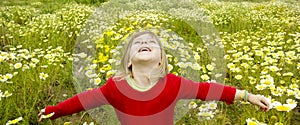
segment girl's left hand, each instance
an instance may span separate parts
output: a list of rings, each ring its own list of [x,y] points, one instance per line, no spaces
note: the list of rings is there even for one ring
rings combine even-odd
[[[257,105],[262,109],[264,110],[262,111],[267,111],[269,107],[269,104],[265,97],[264,97],[260,95],[249,94],[248,101],[253,104]]]

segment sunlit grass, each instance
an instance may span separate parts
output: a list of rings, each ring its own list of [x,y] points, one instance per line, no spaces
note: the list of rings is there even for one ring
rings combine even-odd
[[[198,2],[200,7],[210,16],[219,32],[223,45],[224,43],[227,74],[224,84],[236,86],[241,89],[246,89],[253,93],[264,95],[272,104],[272,108],[267,112],[262,112],[256,107],[245,102],[237,102],[233,105],[226,106],[222,103],[214,103],[192,102],[188,104],[190,111],[178,124],[285,124],[296,124],[300,121],[292,122],[293,112],[299,105],[300,93],[299,89],[300,75],[300,16],[299,5],[273,1],[269,2],[257,3],[245,2],[241,3],[231,2]],[[51,0],[42,1],[38,0],[25,1],[0,1],[0,46],[1,50],[0,57],[0,108],[0,124],[11,124],[19,122],[19,124],[37,124],[37,113],[47,105],[54,105],[75,94],[72,78],[72,61],[76,61],[71,57],[87,58],[84,53],[73,55],[73,49],[74,43],[89,16],[95,11],[96,7],[88,3],[94,1],[83,1],[83,5],[78,1],[64,0],[59,2]],[[122,19],[99,36],[96,42],[98,50],[97,57],[85,72],[90,79],[90,84],[101,85],[105,83],[107,78],[114,74],[111,64],[118,62],[114,58],[119,53],[118,46],[120,41],[125,39],[131,33],[138,29],[146,27],[151,28],[163,28],[167,30],[157,32],[163,37],[162,41],[172,40],[174,44],[164,44],[168,50],[178,49],[178,59],[167,50],[170,72],[183,76],[185,67],[190,67],[199,72],[201,81],[213,80],[210,74],[215,67],[214,62],[208,59],[207,49],[192,28],[182,21],[166,14],[153,11],[138,11]],[[85,113],[80,113],[73,116],[61,118],[55,121],[45,120],[42,124],[93,124],[93,120]],[[186,53],[184,49],[173,48],[176,46],[181,46],[189,49],[191,53]],[[99,69],[99,74],[89,73],[89,69],[95,69]],[[186,44],[176,44],[180,40],[190,41]],[[140,24],[136,19],[143,19]],[[170,35],[172,31],[177,34]],[[190,63],[189,60],[196,60]]]

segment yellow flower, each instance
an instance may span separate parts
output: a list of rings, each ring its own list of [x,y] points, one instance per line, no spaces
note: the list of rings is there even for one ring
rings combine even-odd
[[[278,122],[273,125],[285,125],[283,123],[279,122]]]
[[[84,122],[83,125],[94,125],[94,122],[92,122],[89,124],[86,122]]]
[[[275,66],[271,66],[269,67],[270,71],[275,72],[279,70],[279,68]]]
[[[267,85],[265,86],[270,86],[274,84],[274,80],[272,76],[267,75],[266,78],[262,79],[261,79],[260,83],[263,84]]]
[[[256,79],[252,79],[248,82],[251,82],[249,83],[253,85],[254,84],[256,84]]]
[[[277,76],[281,76],[281,73],[277,72],[276,74]]]
[[[280,84],[284,84],[286,82],[284,80],[280,80],[279,82]]]
[[[200,105],[198,109],[200,112],[207,111],[208,109],[207,105],[203,104],[201,106]]]
[[[210,71],[212,71],[214,68],[214,66],[210,64],[206,65],[206,68]]]
[[[49,59],[54,58],[51,56],[55,56],[51,54],[46,54],[44,57],[44,58]]]
[[[287,72],[289,73],[284,73],[283,76],[293,76],[293,73],[291,72]]]
[[[9,91],[6,91],[3,93],[0,89],[0,102],[2,97],[3,98],[6,97],[4,98],[11,96],[13,94],[8,92]]]
[[[39,77],[41,80],[45,80],[48,76],[48,74],[46,74],[42,72],[43,73],[40,73]]]
[[[297,101],[292,99],[287,99],[286,102],[290,107],[290,108],[294,109],[297,105]]]
[[[246,52],[250,50],[250,47],[246,46],[243,47],[244,52]]]
[[[195,60],[199,60],[200,58],[201,57],[197,54],[195,54],[194,57]]]
[[[13,75],[11,74],[7,74],[6,73],[5,78],[10,79],[12,79]]]
[[[275,90],[271,90],[271,94],[275,96],[281,96],[283,94],[279,91],[274,89]]]
[[[24,119],[21,117],[18,118],[14,119],[15,120],[10,120],[5,124],[7,125],[16,124],[20,121]]]
[[[224,58],[225,59],[229,60],[230,58],[231,60],[230,55],[225,55]]]
[[[216,76],[214,77],[218,78],[222,76],[224,74],[219,73],[214,75]]]
[[[274,116],[274,115],[270,117],[270,121],[272,122],[276,122],[278,120],[277,116]]]
[[[71,122],[66,122],[62,125],[71,125]]]
[[[188,65],[184,65],[186,64],[182,62],[178,62],[177,65],[181,68],[186,68],[187,66]]]
[[[109,30],[107,31],[103,34],[107,35],[107,37],[108,37],[112,36],[115,32]]]
[[[136,25],[138,24],[138,21],[136,21],[131,24]]]
[[[209,119],[214,117],[214,113],[211,111],[207,112],[200,112],[197,114],[201,117],[206,117],[207,120],[209,120]]]
[[[263,90],[267,87],[266,86],[265,84],[259,84],[261,85],[257,85],[254,87],[258,90]]]
[[[258,56],[262,56],[264,53],[263,52],[259,50],[255,50],[255,55]]]
[[[282,104],[284,105],[279,105],[275,106],[275,109],[278,111],[284,111],[288,112],[292,110],[292,108],[287,104]]]
[[[243,63],[240,65],[247,69],[248,67],[249,69],[249,65],[247,63]]]
[[[231,69],[235,68],[235,64],[231,63],[227,64],[227,66],[230,70]]]
[[[262,80],[262,83],[266,85],[271,85],[273,82],[269,80]]]
[[[86,76],[90,78],[96,77],[97,75],[98,74],[94,73],[94,70],[87,70],[85,73]],[[100,70],[102,69],[101,67]]]
[[[205,81],[209,80],[210,77],[206,74],[202,75],[201,74],[201,79]]]
[[[243,76],[241,75],[237,75],[236,74],[235,79],[239,80],[242,79]]]
[[[238,67],[237,67],[230,70],[233,72],[238,72],[236,73],[241,72],[241,69]]]
[[[0,73],[0,81],[2,82],[6,82],[8,79],[4,76],[6,75],[1,75]]]
[[[169,71],[172,71],[173,67],[171,64],[168,64],[168,67]]]
[[[89,69],[95,69],[97,66],[97,64],[94,64],[90,65]]]
[[[252,119],[248,118],[246,119],[247,125],[259,125],[257,119],[256,121],[253,117]]]
[[[5,60],[5,56],[4,58],[1,54],[0,57],[0,62],[3,62]]]
[[[96,78],[95,80],[94,78],[94,83],[95,85],[99,85],[101,83],[101,79],[100,78]]]
[[[208,108],[213,110],[217,108],[217,103],[213,102],[208,102],[210,103],[207,103]]]
[[[282,57],[284,57],[285,56],[284,51],[278,51],[277,54]]]
[[[194,63],[192,66],[193,69],[196,70],[200,70],[202,68],[198,63]]]
[[[295,94],[296,93],[292,90],[288,89],[287,91],[287,95],[290,96]]]
[[[97,62],[101,62],[102,63],[107,61],[109,57],[108,56],[107,54],[106,56],[102,53],[100,53],[98,58]]]
[[[12,93],[10,93],[7,91],[5,91],[3,95],[3,97],[7,97],[12,96]]]
[[[292,89],[297,89],[299,86],[298,85],[294,83],[295,84],[291,84],[289,87]]]
[[[293,51],[288,51],[290,52],[286,52],[286,55],[289,57],[293,57],[295,54],[295,52]]]
[[[22,67],[22,63],[19,62],[19,63],[14,64],[14,68],[17,69],[21,68]]]
[[[108,72],[107,70],[106,77],[107,78],[108,78],[115,74],[117,71],[115,70],[109,70]]]
[[[38,64],[39,60],[35,58],[32,58],[31,61],[36,64],[37,62]]]
[[[189,104],[189,109],[193,109],[197,107],[197,103],[196,103],[193,101],[192,100]]]
[[[295,95],[296,100],[297,99],[300,99],[300,91],[298,91]]]
[[[240,58],[244,60],[245,60],[249,59],[249,55],[244,55]]]
[[[44,119],[52,117],[55,113],[53,112],[51,113],[46,115],[42,115],[41,118]]]

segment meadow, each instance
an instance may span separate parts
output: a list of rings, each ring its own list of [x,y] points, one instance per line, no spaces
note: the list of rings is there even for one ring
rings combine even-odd
[[[142,5],[137,2],[126,0],[123,4],[102,1],[90,0],[2,0],[0,4],[0,98],[0,124],[17,124],[26,125],[39,124],[43,125],[70,124],[116,124],[112,121],[105,119],[107,112],[102,113],[103,123],[96,122],[86,111],[52,121],[46,115],[43,122],[38,122],[38,113],[47,105],[54,105],[82,91],[105,84],[106,80],[114,74],[116,65],[125,41],[133,31],[144,29],[150,29],[159,34],[166,50],[169,63],[168,67],[171,73],[198,79],[198,81],[220,81],[225,84],[235,86],[240,89],[245,89],[252,93],[260,94],[268,98],[271,106],[268,112],[261,112],[257,107],[243,101],[237,101],[232,106],[224,103],[196,101],[189,102],[186,106],[189,110],[176,124],[181,125],[185,124],[228,125],[291,125],[300,124],[300,36],[300,4],[297,0],[245,1],[224,0],[220,1],[195,0],[193,6],[189,4],[180,8],[174,3],[164,5],[158,2]],[[198,26],[214,26],[215,29],[197,31]],[[219,37],[205,39],[211,32],[217,33]],[[158,11],[152,8],[160,9],[156,5],[162,5],[161,10],[167,9],[169,13]],[[122,10],[123,14],[115,13],[111,14],[112,10]],[[76,75],[78,66],[83,67],[82,72]],[[107,15],[97,8],[107,9]],[[119,14],[113,17],[112,14]],[[84,82],[84,85],[77,85]]]

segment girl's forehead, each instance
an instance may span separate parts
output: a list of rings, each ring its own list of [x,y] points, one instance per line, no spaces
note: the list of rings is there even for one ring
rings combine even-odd
[[[143,39],[153,39],[155,37],[153,35],[146,33],[148,34],[143,34],[135,38],[134,40]]]

